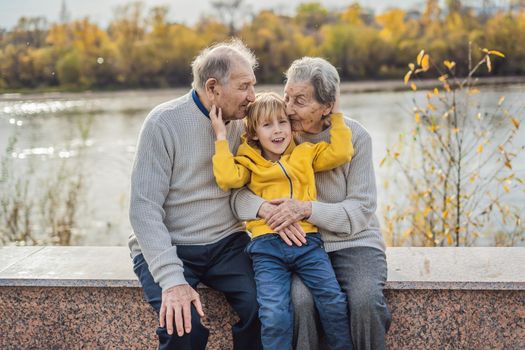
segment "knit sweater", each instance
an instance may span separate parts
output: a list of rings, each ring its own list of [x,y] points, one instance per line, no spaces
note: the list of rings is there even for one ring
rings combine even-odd
[[[318,201],[312,201],[312,214],[307,220],[319,228],[323,238],[326,251],[330,252],[352,247],[372,247],[385,251],[385,246],[378,220],[375,214],[377,203],[376,185],[372,159],[372,144],[370,135],[364,127],[356,121],[351,119],[344,119],[352,131],[352,140],[354,151],[354,155],[351,161],[333,170],[315,174],[316,180]],[[257,217],[257,213],[264,200],[245,188],[235,191],[232,195],[232,207],[240,220],[253,220]],[[309,142],[329,141],[329,128],[317,134],[300,133],[296,137],[296,143]]]
[[[130,219],[133,230],[128,243],[133,257],[142,253],[156,282],[165,290],[173,286],[187,283],[183,274],[183,265],[177,254],[177,245],[201,245],[213,243],[235,232],[244,230],[244,226],[235,218],[229,205],[230,193],[223,191],[217,186],[213,174],[211,159],[214,153],[215,135],[208,117],[201,112],[190,94],[162,104],[153,109],[146,118],[140,133],[131,179]],[[236,152],[244,127],[241,120],[227,123],[227,135],[232,152]]]
[[[230,151],[226,140],[216,141],[216,152],[213,158],[213,171],[218,184],[224,191],[233,188],[239,188],[247,184],[249,189],[266,200],[288,197],[304,201],[316,200],[317,196],[315,183],[314,172],[330,170],[348,162],[353,154],[350,129],[345,125],[342,114],[333,114],[332,119],[332,124],[329,143],[323,141],[316,143],[304,142],[297,146],[293,141],[289,144],[286,150],[277,162],[273,162],[264,158],[259,148],[250,146],[246,140],[241,144],[235,157]],[[253,238],[266,234],[274,232],[263,219],[248,221],[246,225]],[[300,224],[305,232],[318,232],[317,228],[308,221],[301,221]]]

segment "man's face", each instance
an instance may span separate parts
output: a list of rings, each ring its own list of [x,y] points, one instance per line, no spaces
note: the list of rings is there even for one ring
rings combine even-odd
[[[216,89],[217,93],[214,103],[220,108],[222,108],[222,116],[224,120],[230,120],[241,119],[246,116],[246,108],[249,103],[255,101],[255,95],[254,88],[256,80],[253,70],[247,62],[237,60],[232,69],[230,77],[227,83],[223,85],[218,84]]]

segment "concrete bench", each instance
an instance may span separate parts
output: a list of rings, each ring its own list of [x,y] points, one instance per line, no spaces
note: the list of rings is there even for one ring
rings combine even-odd
[[[133,272],[127,248],[123,247],[51,247],[0,247],[0,349],[154,349],[156,342],[155,330],[157,322],[154,312],[143,300],[142,291]],[[393,316],[393,322],[388,335],[389,349],[525,349],[525,248],[388,248],[387,253],[389,272],[385,293]],[[199,288],[207,316],[204,321],[211,329],[208,349],[231,349],[230,327],[236,318],[222,295],[208,288]]]

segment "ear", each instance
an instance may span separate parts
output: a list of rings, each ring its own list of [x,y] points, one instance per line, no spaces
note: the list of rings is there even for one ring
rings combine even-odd
[[[331,114],[332,110],[334,106],[334,102],[330,102],[330,103],[325,104],[322,110],[322,114],[324,118],[330,114]]]
[[[208,99],[213,102],[219,94],[220,90],[220,85],[216,78],[210,78],[206,81],[205,86],[205,92]]]

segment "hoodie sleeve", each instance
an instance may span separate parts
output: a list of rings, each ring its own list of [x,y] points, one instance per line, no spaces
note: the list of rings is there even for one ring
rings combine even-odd
[[[251,173],[249,169],[240,164],[236,163],[234,157],[229,148],[228,140],[220,140],[215,142],[215,154],[212,159],[213,165],[213,172],[217,183],[220,188],[225,191],[235,188],[240,188],[247,184],[250,180]]]
[[[333,169],[346,163],[351,160],[354,153],[354,150],[352,144],[352,133],[349,127],[344,122],[342,113],[331,114],[330,143],[324,142],[320,142],[313,145],[313,160],[312,165],[315,172],[327,171]]]

